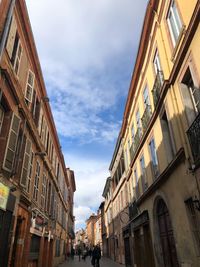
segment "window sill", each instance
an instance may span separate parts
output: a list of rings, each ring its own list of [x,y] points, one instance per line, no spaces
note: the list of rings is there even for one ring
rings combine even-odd
[[[180,45],[182,38],[185,34],[186,30],[186,26],[184,25],[183,25],[179,35],[178,39],[176,43],[172,54],[171,61],[174,62],[175,60],[176,55]]]

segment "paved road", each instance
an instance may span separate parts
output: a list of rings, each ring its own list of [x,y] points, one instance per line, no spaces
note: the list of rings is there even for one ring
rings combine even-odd
[[[86,261],[81,260],[79,263],[78,258],[79,257],[75,257],[73,261],[71,260],[69,260],[62,264],[57,267],[92,267],[90,258],[88,257],[86,260]],[[111,260],[106,258],[102,258],[100,261],[100,267],[124,267],[124,265],[121,265],[116,263]]]

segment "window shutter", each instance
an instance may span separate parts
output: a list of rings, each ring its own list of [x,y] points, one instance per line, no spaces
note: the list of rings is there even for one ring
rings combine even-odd
[[[19,133],[20,119],[13,113],[11,125],[9,134],[7,146],[4,161],[3,168],[8,171],[12,171],[15,155],[17,143],[18,135]]]
[[[11,24],[9,33],[6,46],[6,49],[8,53],[10,59],[12,58],[12,54],[14,45],[15,37],[17,29],[16,20],[14,15],[13,15]]]
[[[181,91],[184,102],[185,108],[185,110],[189,124],[190,126],[193,121],[194,121],[195,117],[195,113],[193,105],[191,98],[191,97],[188,86],[183,83],[179,84],[181,85]]]
[[[30,165],[31,149],[31,142],[28,138],[26,141],[25,155],[24,153],[23,166],[22,171],[21,180],[20,182],[22,186],[26,187],[27,185],[27,179]]]
[[[35,80],[34,73],[30,70],[29,69],[27,83],[26,87],[26,91],[25,98],[27,101],[31,103],[32,101],[33,92],[34,84],[34,78]]]

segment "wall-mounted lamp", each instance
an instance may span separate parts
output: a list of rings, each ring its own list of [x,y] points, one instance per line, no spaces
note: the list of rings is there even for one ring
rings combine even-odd
[[[42,98],[43,102],[47,103],[51,101],[50,100],[49,97],[46,96]]]
[[[10,189],[11,192],[14,192],[18,189],[14,186],[12,186]]]
[[[35,156],[42,156],[43,157],[47,155],[47,153],[45,152],[35,152]]]
[[[192,200],[193,203],[195,208],[199,211],[200,211],[200,201],[197,197],[197,196],[194,197],[196,198]]]

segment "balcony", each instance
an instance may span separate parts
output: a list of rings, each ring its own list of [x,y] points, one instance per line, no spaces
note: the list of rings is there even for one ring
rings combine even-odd
[[[143,132],[145,132],[147,128],[149,122],[152,114],[151,107],[150,105],[146,105],[146,107],[143,115],[141,119],[142,122]]]
[[[162,71],[158,71],[155,79],[152,91],[154,104],[154,108],[156,106],[160,96],[161,88],[163,84],[164,78],[163,73]]]
[[[189,141],[192,153],[194,160],[195,163],[199,163],[200,161],[200,112],[190,127],[187,132],[187,134]]]

